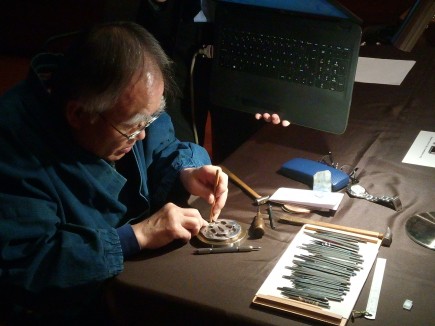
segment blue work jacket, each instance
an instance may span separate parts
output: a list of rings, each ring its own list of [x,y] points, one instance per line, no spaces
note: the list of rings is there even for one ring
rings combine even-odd
[[[181,142],[175,138],[170,116],[163,114],[147,129],[147,137],[142,141],[137,141],[131,152],[123,158],[129,165],[129,180],[104,160],[84,150],[74,142],[65,118],[52,103],[50,97],[38,75],[38,69],[47,68],[47,57],[37,57],[28,79],[15,87],[0,98],[0,292],[2,296],[10,288],[14,293],[10,301],[27,308],[38,310],[39,303],[34,298],[49,302],[50,294],[59,292],[68,306],[73,307],[75,303],[82,305],[93,293],[91,289],[98,287],[106,280],[120,273],[123,269],[124,258],[117,229],[139,218],[146,217],[146,212],[158,209],[167,201],[168,195],[179,184],[179,171],[184,168],[210,164],[210,159],[205,149],[195,144]],[[132,207],[141,212],[137,215],[128,214]],[[56,301],[58,296],[54,295],[52,302]]]

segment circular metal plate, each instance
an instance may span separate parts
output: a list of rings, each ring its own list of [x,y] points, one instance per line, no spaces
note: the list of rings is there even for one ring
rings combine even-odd
[[[196,238],[196,239],[200,246],[213,247],[230,247],[238,244],[246,238],[247,232],[240,224],[233,220],[225,219],[220,219],[215,222],[211,223],[206,227],[202,228]]]
[[[233,239],[239,235],[241,231],[241,226],[236,222],[232,220],[221,219],[211,223],[206,227],[200,230],[200,232],[204,238],[211,240],[217,240],[217,241]]]
[[[428,248],[435,250],[435,212],[426,212],[412,216],[407,220],[406,225],[406,230],[409,237],[416,242],[421,245]]]

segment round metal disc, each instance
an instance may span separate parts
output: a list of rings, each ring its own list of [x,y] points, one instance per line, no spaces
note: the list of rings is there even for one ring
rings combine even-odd
[[[200,230],[200,232],[204,238],[211,240],[218,240],[216,241],[228,240],[236,237],[240,234],[241,230],[241,225],[236,222],[232,220],[221,219],[211,223],[206,227]]]
[[[409,237],[416,242],[421,245],[428,248],[435,250],[435,212],[426,212],[412,216],[407,220],[406,225],[406,230]]]
[[[235,245],[239,245],[247,236],[247,232],[240,224],[233,220],[225,219],[220,219],[215,222],[211,223],[206,227],[201,230],[196,237],[195,241],[197,246],[216,247],[230,247]]]

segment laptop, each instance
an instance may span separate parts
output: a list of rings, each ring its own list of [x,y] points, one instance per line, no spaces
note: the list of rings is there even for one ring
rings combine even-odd
[[[214,24],[215,41],[211,80],[211,103],[219,107],[228,108],[251,113],[278,113],[280,117],[298,125],[340,135],[346,130],[351,102],[362,31],[361,26],[362,20],[334,0],[216,0]]]

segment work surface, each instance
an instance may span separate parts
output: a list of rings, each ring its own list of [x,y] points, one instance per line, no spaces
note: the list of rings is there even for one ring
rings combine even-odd
[[[399,195],[404,209],[400,212],[360,199],[350,198],[347,193],[334,216],[311,213],[307,216],[313,220],[334,223],[383,233],[388,225],[394,234],[391,247],[381,247],[378,257],[386,258],[386,266],[377,313],[375,320],[356,319],[354,325],[427,325],[435,323],[435,311],[432,306],[435,301],[435,252],[412,241],[406,234],[405,225],[408,218],[417,213],[435,210],[435,168],[401,163],[420,130],[435,131],[435,48],[417,48],[409,54],[387,46],[361,48],[361,55],[395,59],[413,59],[417,62],[401,86],[394,86],[356,83],[348,129],[343,135],[328,134],[295,126],[287,128],[268,125],[257,133],[224,162],[225,166],[260,194],[269,196],[279,187],[309,188],[304,185],[276,173],[282,163],[294,157],[302,157],[317,160],[331,150],[337,163],[358,166],[360,183],[373,195]],[[156,324],[241,325],[312,325],[313,321],[258,308],[251,305],[253,297],[297,232],[301,227],[275,222],[276,229],[272,231],[266,219],[266,233],[262,239],[245,241],[246,245],[262,246],[261,251],[245,253],[206,255],[193,255],[194,249],[190,244],[176,245],[151,253],[145,253],[133,261],[126,262],[124,271],[111,284],[113,309],[124,321],[141,324],[152,321]],[[248,229],[256,210],[252,199],[231,182],[228,201],[220,217],[235,220]],[[356,310],[365,310],[373,274],[373,268],[355,306]],[[207,218],[210,209],[202,200],[196,199],[192,204]],[[410,312],[401,307],[407,298],[414,302]],[[278,207],[274,207],[275,215],[286,214]]]

